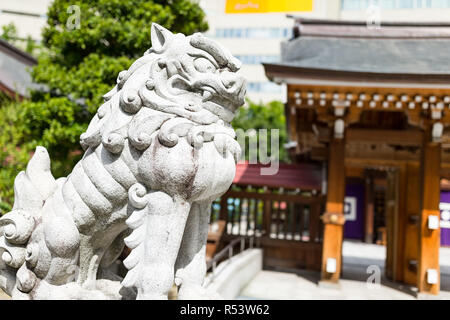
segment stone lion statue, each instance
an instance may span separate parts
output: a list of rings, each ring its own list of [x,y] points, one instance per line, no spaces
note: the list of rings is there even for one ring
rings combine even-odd
[[[245,80],[236,73],[240,67],[240,62],[221,46],[198,33],[191,36],[173,33],[154,23],[151,29],[152,47],[127,70],[119,73],[116,86],[103,97],[105,101],[79,140],[86,153],[68,177],[55,180],[50,171],[50,158],[45,148],[38,147],[24,172],[19,173],[14,183],[15,199],[13,210],[0,218],[0,287],[14,299],[166,299],[174,283],[178,286],[178,299],[196,299],[209,298],[202,284],[206,273],[205,252],[211,203],[228,189],[234,177],[236,162],[240,155],[240,148],[230,123],[237,108],[244,104]],[[126,245],[132,251],[124,261],[127,272],[123,279],[109,268],[118,258]]]

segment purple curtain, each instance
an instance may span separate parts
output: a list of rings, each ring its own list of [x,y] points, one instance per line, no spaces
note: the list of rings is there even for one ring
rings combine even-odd
[[[441,217],[440,221],[441,229],[441,245],[444,246],[450,246],[450,191],[441,191],[440,207]]]
[[[346,193],[344,211],[346,217],[346,221],[344,227],[344,238],[351,239],[355,239],[364,240],[364,201],[365,189],[364,182],[358,183],[352,182],[346,184]]]

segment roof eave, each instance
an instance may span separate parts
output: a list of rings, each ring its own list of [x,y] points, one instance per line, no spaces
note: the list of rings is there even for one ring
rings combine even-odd
[[[367,26],[367,21],[357,20],[343,20],[323,19],[319,19],[311,18],[289,14],[286,15],[286,17],[294,19],[298,23],[308,25],[325,25],[348,26]],[[396,21],[380,21],[379,26],[381,27],[385,26],[396,27],[450,27],[450,23],[447,21],[426,21],[422,22]]]
[[[17,48],[6,41],[2,39],[0,39],[0,51],[1,51],[13,57],[30,66],[33,66],[37,64],[37,60],[32,56],[26,52],[23,51]]]
[[[349,83],[353,82],[357,85],[361,85],[361,82],[369,82],[379,84],[379,85],[392,83],[398,85],[417,85],[426,87],[431,86],[450,88],[450,74],[441,74],[387,73],[363,72],[313,68],[309,68],[297,66],[290,66],[279,64],[275,64],[263,63],[266,75],[271,81],[288,83],[290,82],[295,83],[294,79],[314,80],[325,82],[344,82]]]

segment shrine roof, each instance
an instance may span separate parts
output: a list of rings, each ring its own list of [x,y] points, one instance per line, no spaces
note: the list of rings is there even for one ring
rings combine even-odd
[[[38,62],[32,56],[25,52],[24,52],[5,41],[0,38],[0,90],[4,91],[9,94],[17,94],[21,96],[27,96],[27,89],[33,86],[31,76],[28,69],[36,64]]]
[[[321,167],[317,165],[304,163],[298,164],[280,164],[277,172],[273,175],[262,175],[261,169],[268,166],[257,164],[250,164],[247,162],[239,162],[236,167],[236,173],[233,183],[240,185],[249,185],[262,187],[265,186],[272,188],[298,189],[303,190],[315,190],[320,191],[322,187],[322,171]]]
[[[294,29],[294,37],[281,45],[281,61],[277,63],[264,64],[267,74],[271,79],[275,75],[286,74],[334,76],[339,74],[354,78],[358,77],[380,79],[384,77],[403,79],[411,79],[419,81],[446,82],[450,81],[450,24],[440,23],[382,23],[377,27],[368,27],[365,22],[320,20],[296,18]]]

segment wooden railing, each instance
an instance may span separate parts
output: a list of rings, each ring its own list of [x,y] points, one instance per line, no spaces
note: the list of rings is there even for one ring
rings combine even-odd
[[[248,237],[255,238],[257,245],[267,249],[265,255],[266,264],[287,266],[306,267],[312,269],[320,269],[320,261],[323,226],[320,218],[324,205],[325,196],[309,193],[269,189],[245,189],[234,186],[213,204],[211,222],[222,220],[226,221],[224,237],[228,242],[237,237]],[[297,260],[292,263],[285,263],[280,260]],[[313,252],[313,257],[306,257]],[[306,261],[296,261],[302,259]]]
[[[268,190],[264,192],[240,190],[236,190],[230,189],[222,198],[213,204],[212,222],[219,219],[226,221],[226,226],[225,233],[229,235],[242,236],[255,236],[257,237],[266,236],[273,239],[279,239],[309,242],[320,242],[322,235],[322,225],[320,221],[320,215],[323,207],[324,197],[320,195],[307,195],[287,193],[276,193],[272,190]]]

